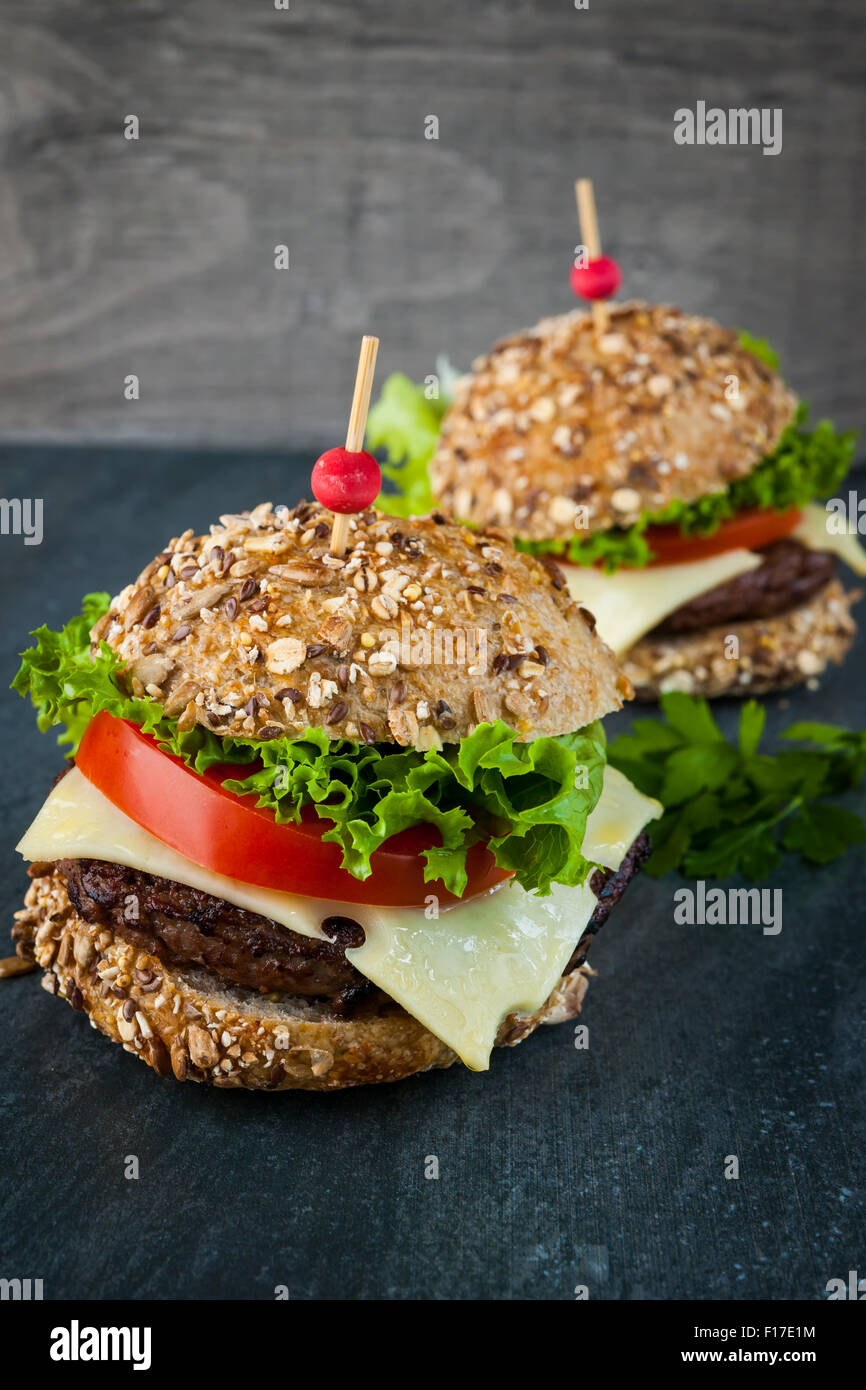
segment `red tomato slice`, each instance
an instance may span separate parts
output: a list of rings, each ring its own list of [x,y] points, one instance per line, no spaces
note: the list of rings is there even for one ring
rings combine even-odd
[[[496,866],[492,853],[481,842],[471,847],[467,856],[468,885],[462,899],[458,899],[438,881],[424,882],[421,852],[442,842],[434,826],[419,824],[393,836],[371,855],[372,873],[366,880],[358,880],[341,867],[341,847],[321,839],[331,824],[318,818],[312,808],[306,808],[301,823],[279,825],[271,811],[256,806],[254,794],[240,795],[226,790],[222,780],[244,777],[244,767],[223,764],[199,775],[180,759],[164,751],[136,725],[102,711],[88,724],[75,760],[83,775],[124,814],[162,841],[197,864],[241,882],[306,896],[380,905],[421,907],[432,893],[443,906],[481,894],[512,875]]]
[[[653,554],[651,565],[677,564],[706,558],[734,549],[758,549],[788,534],[796,528],[802,514],[798,508],[781,511],[757,509],[746,511],[722,523],[714,533],[708,536],[683,536],[676,524],[651,525],[644,534]]]

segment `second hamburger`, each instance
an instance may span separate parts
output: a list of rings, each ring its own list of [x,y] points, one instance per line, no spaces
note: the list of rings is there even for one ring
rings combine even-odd
[[[601,636],[619,655],[639,699],[653,699],[668,689],[708,695],[754,694],[806,681],[845,656],[856,631],[850,610],[855,597],[836,577],[837,558],[866,575],[866,557],[854,534],[833,534],[823,507],[814,504],[838,489],[853,459],[854,436],[837,434],[828,422],[809,427],[804,409],[781,378],[766,346],[712,321],[663,305],[611,305],[607,333],[596,335],[590,315],[581,311],[551,318],[497,343],[456,386],[443,418],[405,378],[391,380],[370,417],[370,440],[414,461],[415,479],[428,461],[433,500],[470,525],[508,527],[520,548],[562,561],[573,596],[595,614]]]

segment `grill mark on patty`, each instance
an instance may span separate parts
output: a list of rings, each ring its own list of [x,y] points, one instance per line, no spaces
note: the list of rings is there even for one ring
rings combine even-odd
[[[63,859],[53,865],[65,883],[70,902],[84,921],[105,928],[170,965],[202,965],[227,982],[269,993],[275,991],[327,1000],[336,1011],[347,1014],[380,992],[348,962],[344,949],[364,943],[363,925],[351,917],[323,916],[322,927],[329,941],[306,937],[263,917],[185,885],[106,861]],[[564,974],[568,974],[585,959],[592,936],[599,930],[650,852],[650,843],[645,831],[635,840],[618,871],[596,869],[589,883],[599,902]]]
[[[795,539],[785,538],[776,541],[756,552],[762,557],[761,565],[697,596],[676,610],[653,629],[649,636],[667,636],[705,629],[722,623],[767,618],[803,605],[831,581],[836,571],[836,558],[831,554],[810,550]]]

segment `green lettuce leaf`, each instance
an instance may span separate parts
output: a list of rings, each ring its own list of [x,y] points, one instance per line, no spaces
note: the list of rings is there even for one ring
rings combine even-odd
[[[130,698],[116,679],[123,663],[106,643],[101,643],[99,657],[95,662],[91,659],[89,633],[94,624],[109,610],[110,595],[94,591],[82,599],[82,612],[71,619],[59,633],[43,626],[30,634],[37,639],[36,646],[22,654],[22,665],[11,686],[22,696],[29,694],[38,712],[38,727],[44,732],[54,725],[63,725],[57,743],[69,746],[73,754],[93,713],[100,709],[137,723],[150,733],[155,731],[162,715],[160,707],[150,700]]]
[[[428,824],[438,829],[442,844],[423,851],[426,882],[441,879],[459,897],[467,884],[466,855],[474,843],[488,839],[498,865],[514,871],[521,887],[547,896],[553,883],[581,884],[593,866],[580,854],[588,816],[601,794],[606,755],[604,734],[599,723],[573,734],[521,743],[505,723],[482,724],[458,744],[427,752],[330,738],[321,728],[307,728],[301,736],[263,741],[223,738],[198,725],[182,733],[156,701],[131,697],[124,686],[121,661],[106,643],[91,657],[89,631],[110,605],[107,593],[87,595],[82,612],[57,633],[44,626],[34,633],[37,644],[26,651],[12,686],[23,696],[29,695],[37,709],[40,729],[61,725],[59,742],[75,753],[88,720],[101,710],[136,723],[199,773],[216,764],[238,763],[238,776],[226,782],[228,789],[256,795],[258,805],[270,809],[280,823],[298,822],[307,807],[330,825],[323,838],[342,847],[342,866],[360,880],[371,875],[370,855],[391,836],[413,825]]]
[[[366,442],[369,449],[384,449],[387,461],[381,466],[384,476],[398,488],[397,492],[382,492],[376,505],[393,515],[424,515],[434,507],[428,471],[428,466],[434,452],[443,416],[452,400],[448,381],[440,382],[438,398],[429,398],[427,386],[413,382],[405,375],[397,373],[386,379],[380,396],[368,414]]]
[[[778,371],[780,364],[779,356],[766,339],[755,337],[746,330],[739,330],[739,343],[753,355],[763,362],[774,371]]]

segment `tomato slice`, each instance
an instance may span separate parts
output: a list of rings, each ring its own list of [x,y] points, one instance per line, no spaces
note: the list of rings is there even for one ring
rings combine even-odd
[[[734,549],[757,549],[791,533],[799,523],[802,513],[800,509],[792,508],[785,511],[758,509],[748,510],[722,523],[714,533],[708,536],[683,536],[676,524],[654,525],[648,527],[644,534],[653,554],[650,565],[671,565],[702,559]]]
[[[231,793],[222,784],[224,780],[243,777],[245,768],[230,764],[212,767],[202,776],[159,747],[155,739],[134,724],[101,711],[88,724],[75,760],[82,774],[120,810],[153,835],[200,866],[245,883],[311,897],[388,906],[423,906],[432,893],[445,906],[483,893],[512,875],[496,866],[492,853],[481,842],[471,847],[467,855],[468,887],[459,900],[440,881],[424,882],[421,852],[442,842],[436,827],[421,824],[394,835],[371,855],[372,875],[362,882],[341,868],[342,849],[321,838],[331,825],[308,807],[300,823],[279,825],[270,809],[256,807],[256,795]]]

